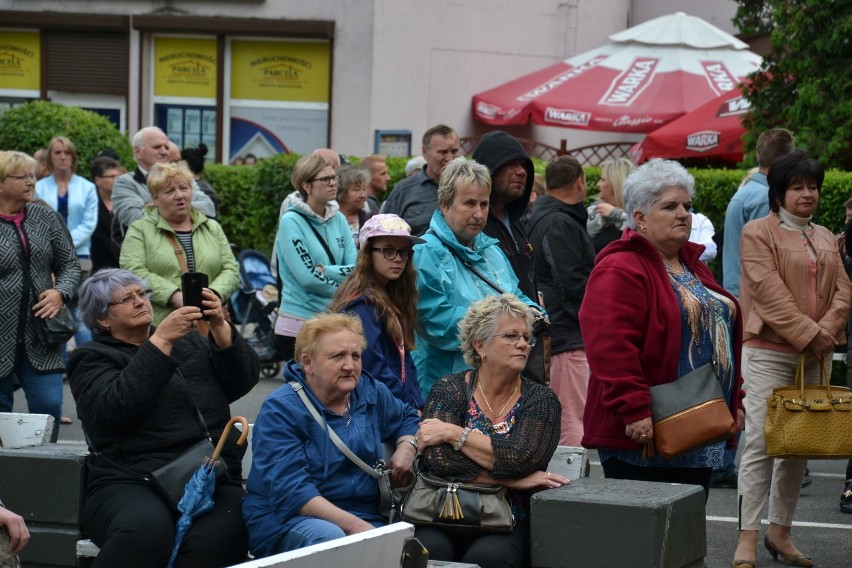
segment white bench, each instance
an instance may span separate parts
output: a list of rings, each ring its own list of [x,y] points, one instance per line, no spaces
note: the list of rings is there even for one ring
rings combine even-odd
[[[414,526],[407,523],[397,523],[354,535],[245,563],[237,565],[241,568],[326,568],[330,566],[350,566],[378,568],[398,568],[403,547],[406,541],[414,536]]]

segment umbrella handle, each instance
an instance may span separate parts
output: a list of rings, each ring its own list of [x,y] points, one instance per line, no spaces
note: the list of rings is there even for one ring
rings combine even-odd
[[[229,420],[221,435],[212,457],[213,460],[218,460],[220,455],[227,440],[230,428],[238,422],[242,424],[242,432],[236,443],[238,445],[243,445],[247,438],[249,429],[247,419],[241,416],[235,416]]]

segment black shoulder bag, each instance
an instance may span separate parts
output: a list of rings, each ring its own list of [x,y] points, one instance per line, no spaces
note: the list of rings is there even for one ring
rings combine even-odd
[[[185,486],[192,476],[202,465],[205,459],[214,455],[215,448],[203,417],[193,397],[188,384],[178,367],[177,374],[187,387],[191,399],[200,423],[205,432],[205,437],[165,464],[145,475],[135,472],[97,451],[85,431],[84,432],[87,442],[94,455],[103,458],[106,462],[120,470],[136,478],[150,483],[158,490],[165,501],[176,511],[185,491]],[[215,462],[215,474],[217,483],[228,477],[228,469],[221,459]]]

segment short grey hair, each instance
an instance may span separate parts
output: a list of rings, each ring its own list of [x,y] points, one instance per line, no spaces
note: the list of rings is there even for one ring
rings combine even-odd
[[[165,136],[165,134],[160,127],[153,126],[141,128],[133,137],[132,140],[132,146],[135,148],[143,149],[145,145],[144,140],[146,134],[152,131],[157,131]]]
[[[353,185],[360,184],[368,187],[371,180],[371,175],[368,170],[362,169],[349,165],[343,165],[337,172],[337,190],[336,197],[338,201],[348,192]]]
[[[686,190],[691,199],[694,195],[695,179],[679,162],[655,158],[645,163],[629,174],[625,181],[624,188],[624,207],[629,228],[637,229],[633,214],[638,211],[648,215],[653,204],[664,190],[671,187],[680,187]]]
[[[83,323],[96,334],[103,334],[108,332],[97,320],[109,319],[109,303],[113,295],[123,288],[128,286],[137,285],[144,289],[148,288],[147,282],[130,271],[114,268],[100,269],[90,277],[81,285],[79,293],[78,314]]]
[[[481,365],[482,360],[475,348],[475,343],[488,341],[497,331],[500,316],[505,314],[512,317],[521,318],[526,321],[527,331],[531,333],[534,316],[531,308],[522,302],[518,297],[513,294],[504,293],[499,295],[488,296],[474,303],[469,307],[465,316],[458,324],[460,346],[465,362],[477,368]]]
[[[459,185],[476,185],[491,190],[491,176],[487,167],[471,159],[460,157],[448,163],[442,171],[437,190],[439,205],[448,207],[453,202]]]

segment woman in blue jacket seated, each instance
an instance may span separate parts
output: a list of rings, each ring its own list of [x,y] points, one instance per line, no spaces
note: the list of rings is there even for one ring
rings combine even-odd
[[[330,310],[351,313],[360,317],[368,344],[361,356],[363,370],[386,385],[397,398],[419,410],[424,403],[411,354],[414,344],[417,302],[416,275],[411,257],[413,245],[426,242],[421,238],[410,235],[410,226],[395,214],[379,214],[366,221],[359,233],[359,251],[355,270],[343,283],[333,299]]]
[[[382,459],[383,442],[396,442],[397,449],[390,459],[392,485],[400,488],[413,480],[413,463],[417,449],[414,436],[418,428],[418,416],[414,408],[401,402],[381,383],[362,373],[361,355],[366,343],[360,319],[352,315],[327,313],[306,321],[296,335],[295,358],[287,364],[284,373],[287,383],[270,395],[262,406],[253,430],[253,460],[242,510],[249,537],[250,548],[255,557],[268,556],[366,531],[384,524],[379,508],[379,490],[376,480],[343,455],[329,438],[328,430],[333,430],[353,453],[370,466]],[[322,424],[316,421],[297,393],[300,387],[322,418]]]

